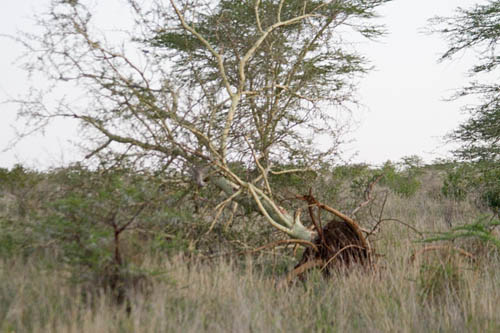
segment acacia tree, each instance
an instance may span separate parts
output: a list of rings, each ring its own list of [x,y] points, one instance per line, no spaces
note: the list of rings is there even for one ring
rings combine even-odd
[[[480,171],[485,195],[489,205],[498,210],[500,205],[500,86],[498,82],[499,78],[500,55],[498,51],[498,47],[500,40],[500,0],[491,0],[481,4],[477,4],[468,9],[458,8],[455,16],[433,18],[434,32],[442,34],[448,42],[448,50],[441,56],[441,60],[451,59],[457,55],[466,51],[474,51],[478,57],[478,64],[472,67],[469,72],[472,78],[480,78],[458,91],[455,97],[477,96],[480,102],[475,105],[469,105],[465,109],[471,116],[448,136],[453,140],[460,142],[462,146],[454,152],[458,160],[474,162]]]
[[[109,37],[96,27],[92,9],[81,1],[53,0],[47,13],[39,17],[39,23],[45,33],[37,35],[24,35],[23,42],[29,47],[31,56],[27,63],[30,70],[43,72],[55,85],[73,83],[86,94],[86,102],[82,105],[61,101],[56,107],[48,108],[41,99],[22,103],[21,114],[41,122],[57,117],[78,119],[87,138],[88,156],[110,164],[125,158],[139,164],[156,167],[168,174],[178,174],[187,169],[200,187],[210,182],[221,189],[228,198],[217,207],[221,209],[233,200],[261,213],[270,224],[294,238],[311,240],[316,234],[303,226],[299,213],[292,214],[276,203],[268,175],[302,171],[279,168],[287,162],[309,169],[332,157],[338,148],[342,128],[337,121],[338,111],[356,102],[353,94],[356,81],[367,69],[367,62],[343,39],[355,33],[370,39],[382,34],[381,27],[370,23],[377,7],[391,0],[319,0],[177,1],[126,1],[132,10],[134,26],[123,43],[111,42]],[[236,172],[235,165],[254,171],[253,176],[245,178]],[[319,150],[318,138],[329,143]]]

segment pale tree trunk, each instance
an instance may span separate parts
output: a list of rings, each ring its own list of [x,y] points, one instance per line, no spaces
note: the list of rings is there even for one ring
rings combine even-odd
[[[213,183],[225,193],[230,198],[234,195],[234,201],[248,209],[259,213],[264,216],[271,225],[281,231],[293,238],[308,241],[313,241],[318,232],[310,230],[303,225],[300,219],[300,211],[297,211],[293,216],[283,208],[275,204],[267,195],[250,183],[244,184],[247,186],[250,197],[244,197],[235,195],[240,190],[233,183],[222,177],[213,178]]]

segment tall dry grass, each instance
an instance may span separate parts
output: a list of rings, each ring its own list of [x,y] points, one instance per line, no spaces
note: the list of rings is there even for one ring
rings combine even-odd
[[[318,274],[312,274],[307,281],[282,289],[277,289],[275,279],[258,270],[252,260],[245,261],[245,265],[222,261],[206,263],[190,263],[180,257],[171,259],[160,265],[166,275],[156,278],[151,295],[137,295],[131,298],[131,313],[127,313],[125,306],[116,306],[107,295],[98,295],[92,300],[85,299],[78,290],[71,287],[61,272],[42,271],[33,264],[13,264],[8,271],[6,263],[2,263],[0,298],[1,332],[255,332],[297,332],[312,331],[351,332],[355,331],[386,332],[390,331],[407,332],[454,331],[496,332],[500,327],[498,307],[500,303],[500,271],[497,263],[488,267],[458,267],[465,263],[453,256],[448,264],[459,274],[446,276],[423,271],[420,261],[409,263],[410,251],[406,250],[392,256],[376,274],[368,274],[364,271],[356,271],[326,280]],[[429,295],[429,288],[434,288]]]
[[[254,257],[205,260],[182,257],[147,257],[141,267],[148,271],[155,271],[148,293],[130,294],[129,312],[126,304],[117,306],[107,293],[87,295],[69,282],[63,266],[45,257],[46,262],[17,258],[0,262],[0,332],[307,332],[311,331],[328,332],[500,332],[500,256],[497,250],[481,242],[467,242],[467,249],[472,251],[476,248],[481,256],[474,261],[456,252],[445,249],[414,255],[423,248],[418,234],[398,222],[390,221],[383,223],[381,230],[371,241],[379,255],[376,272],[354,269],[347,274],[339,273],[326,280],[319,272],[310,273],[307,280],[279,289],[277,285],[284,275],[269,267],[273,264],[283,265],[279,258],[273,261],[270,254],[262,253]],[[440,197],[431,179],[412,199],[389,195],[383,216],[399,219],[422,231],[439,231],[468,222],[481,212],[470,202],[454,202]]]

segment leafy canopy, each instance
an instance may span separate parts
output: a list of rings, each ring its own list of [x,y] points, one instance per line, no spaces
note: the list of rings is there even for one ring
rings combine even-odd
[[[478,63],[471,68],[469,73],[475,80],[465,87],[458,91],[455,97],[476,96],[479,101],[476,105],[470,105],[464,108],[470,114],[469,118],[450,134],[449,138],[460,143],[461,147],[454,152],[456,157],[462,161],[473,162],[479,173],[479,183],[472,183],[473,187],[479,188],[484,201],[496,214],[500,214],[500,91],[499,76],[500,54],[498,50],[498,46],[500,39],[500,0],[491,0],[481,4],[477,4],[468,9],[458,8],[454,17],[434,18],[435,31],[443,35],[448,43],[448,50],[442,55],[441,60],[450,59],[464,51],[474,51],[477,55]]]
[[[498,162],[500,157],[500,86],[498,82],[499,78],[500,53],[498,51],[498,46],[500,39],[500,0],[491,0],[481,4],[477,4],[468,9],[458,8],[455,16],[434,18],[435,31],[443,35],[448,43],[448,50],[442,55],[441,60],[450,59],[464,51],[475,51],[479,63],[472,67],[469,73],[473,77],[478,77],[481,81],[473,81],[469,86],[464,88],[457,93],[456,97],[475,95],[479,97],[480,101],[477,105],[469,105],[466,109],[471,115],[469,119],[463,123],[450,135],[451,139],[461,142],[463,146],[455,152],[460,159],[474,161],[483,161]],[[485,79],[483,74],[487,74],[494,79]]]
[[[23,41],[30,49],[27,69],[45,74],[57,86],[73,84],[85,93],[85,103],[77,103],[63,99],[53,107],[48,107],[43,93],[21,104],[21,112],[32,121],[45,121],[58,117],[77,119],[82,126],[89,157],[106,166],[131,164],[138,168],[154,168],[169,178],[184,181],[189,178],[202,187],[208,183],[217,186],[232,200],[244,204],[243,196],[250,196],[254,202],[251,208],[262,213],[273,226],[296,237],[309,239],[312,233],[275,203],[269,174],[282,171],[280,165],[302,165],[303,169],[314,168],[335,157],[346,125],[339,118],[339,113],[356,103],[355,88],[358,78],[368,69],[367,61],[347,42],[354,33],[372,39],[382,33],[381,27],[371,23],[377,8],[390,0],[298,0],[210,1],[200,0],[142,1],[128,0],[135,26],[124,33],[99,30],[95,14],[99,10],[88,6],[90,1],[53,1],[47,13],[38,17],[43,34],[25,36]],[[250,176],[244,180],[234,165],[244,166]]]

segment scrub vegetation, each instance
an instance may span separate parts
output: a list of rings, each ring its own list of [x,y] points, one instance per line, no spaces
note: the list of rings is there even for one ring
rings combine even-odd
[[[349,115],[357,108],[356,85],[370,67],[369,61],[354,48],[359,39],[373,41],[385,33],[376,10],[391,0],[380,0],[124,1],[130,11],[130,30],[101,29],[97,2],[52,0],[44,13],[37,14],[38,32],[16,37],[27,49],[24,66],[31,75],[46,77],[47,85],[32,88],[27,97],[17,100],[20,115],[34,131],[41,131],[56,118],[79,122],[81,146],[86,155],[80,162],[51,170],[30,170],[21,165],[0,170],[0,328],[3,332],[46,331],[125,332],[354,331],[499,331],[500,242],[498,232],[500,207],[498,87],[497,82],[473,83],[457,93],[457,97],[476,95],[480,103],[466,108],[472,116],[447,138],[460,144],[452,159],[426,164],[416,155],[378,166],[348,164],[340,159],[344,133],[349,131]],[[442,61],[471,49],[481,56],[470,75],[495,74],[500,59],[497,53],[499,1],[458,10],[455,17],[433,19],[431,32],[443,34],[449,44]],[[76,88],[79,99],[65,95]]]
[[[20,166],[2,172],[1,233],[0,246],[1,262],[0,317],[1,331],[87,331],[228,331],[425,331],[448,330],[497,331],[500,327],[497,305],[500,300],[500,238],[496,227],[500,222],[479,192],[471,189],[459,198],[448,195],[448,174],[455,171],[453,164],[420,165],[410,172],[405,159],[399,163],[388,163],[379,168],[357,165],[336,167],[281,183],[276,188],[291,195],[310,187],[316,198],[327,205],[352,212],[363,199],[362,184],[370,185],[373,177],[384,177],[371,188],[371,202],[356,211],[355,217],[361,229],[375,233],[367,237],[374,251],[372,267],[357,264],[343,265],[325,275],[321,265],[289,280],[290,274],[301,259],[304,246],[279,242],[287,240],[270,226],[263,229],[258,213],[234,213],[230,208],[222,213],[215,225],[209,203],[223,193],[216,190],[196,193],[186,192],[187,184],[163,185],[155,176],[123,170],[109,173],[88,170],[80,166],[43,172],[30,171]],[[413,193],[400,192],[402,180],[393,189],[393,181],[381,181],[385,177],[405,179],[407,186],[419,185]],[[187,195],[197,195],[197,200],[186,200]],[[324,212],[322,220],[333,219]],[[294,198],[297,205],[308,205]]]

